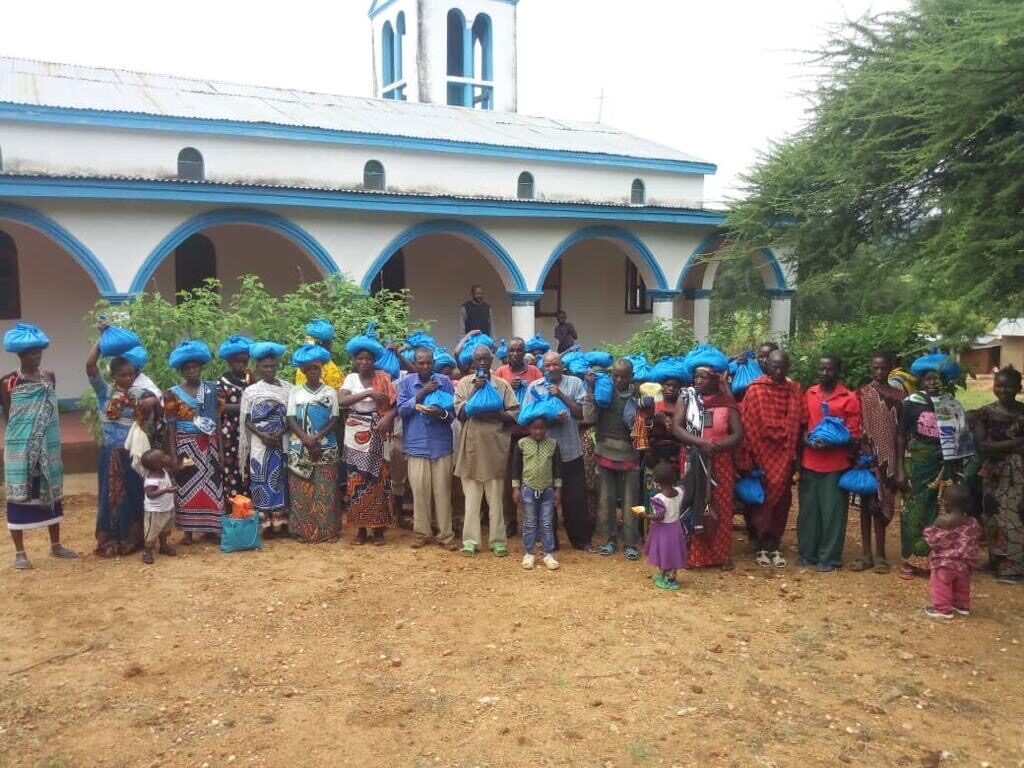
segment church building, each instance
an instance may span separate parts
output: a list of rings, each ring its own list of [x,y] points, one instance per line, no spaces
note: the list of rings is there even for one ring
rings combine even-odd
[[[558,310],[566,311],[586,346],[621,341],[653,318],[685,317],[706,338],[723,213],[704,207],[704,178],[717,170],[712,163],[601,124],[520,115],[517,111],[517,0],[373,0],[369,13],[373,38],[374,97],[344,96],[0,57],[0,333],[21,319],[43,325],[54,342],[46,364],[56,372],[60,397],[74,400],[84,389],[85,315],[101,296],[117,303],[146,290],[169,295],[217,276],[229,295],[241,274],[257,273],[273,293],[334,273],[345,273],[367,290],[410,289],[412,317],[433,321],[433,334],[452,345],[458,337],[457,315],[473,284],[481,284],[493,309],[497,337],[550,335]],[[784,262],[767,249],[751,255],[771,300],[773,333],[788,333],[792,275]]]

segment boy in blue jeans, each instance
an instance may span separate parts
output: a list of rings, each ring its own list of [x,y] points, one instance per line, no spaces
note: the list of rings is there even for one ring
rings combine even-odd
[[[543,551],[543,563],[550,570],[557,570],[560,566],[554,555],[555,545],[554,518],[555,508],[561,505],[561,459],[557,441],[547,436],[547,421],[539,416],[528,424],[529,434],[516,442],[513,451],[513,470],[512,479],[514,504],[523,507],[523,522],[522,539],[525,551],[522,568],[532,570],[535,564],[534,550],[539,524]]]

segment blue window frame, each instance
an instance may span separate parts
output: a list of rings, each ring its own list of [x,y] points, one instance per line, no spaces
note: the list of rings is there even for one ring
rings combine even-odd
[[[406,101],[406,86],[403,70],[403,46],[406,29],[404,12],[399,12],[394,25],[389,21],[384,24],[382,31],[381,55],[382,59],[382,88],[381,95],[385,99]]]

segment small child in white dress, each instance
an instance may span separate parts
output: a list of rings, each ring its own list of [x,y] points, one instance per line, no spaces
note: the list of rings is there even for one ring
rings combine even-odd
[[[141,464],[145,470],[144,483],[144,549],[142,559],[145,564],[154,564],[154,550],[159,544],[159,553],[173,557],[177,553],[168,541],[173,525],[175,510],[175,493],[178,489],[168,470],[175,467],[175,461],[161,449],[152,449],[142,455]]]

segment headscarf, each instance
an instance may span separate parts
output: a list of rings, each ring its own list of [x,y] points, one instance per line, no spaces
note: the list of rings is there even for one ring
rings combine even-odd
[[[187,363],[194,362],[204,365],[212,359],[212,355],[208,346],[202,341],[187,338],[171,351],[168,358],[168,363],[171,368],[179,370]]]
[[[268,341],[260,341],[253,343],[249,350],[250,357],[255,360],[258,361],[268,358],[280,359],[284,354],[286,350],[285,345]]]
[[[235,355],[244,353],[249,354],[253,341],[247,337],[240,335],[233,335],[220,345],[218,352],[219,357],[225,360],[230,358]]]
[[[315,344],[304,344],[296,349],[293,353],[291,361],[293,366],[301,369],[305,365],[315,362],[323,364],[330,361],[331,357],[329,352],[324,348]]]
[[[50,344],[50,340],[44,331],[35,325],[24,323],[18,323],[4,334],[4,349],[8,352],[18,354],[33,349],[46,349]]]
[[[911,373],[920,380],[927,372],[936,371],[948,382],[958,380],[961,375],[961,368],[954,358],[933,348],[931,352],[916,359],[911,366]]]
[[[322,318],[317,318],[308,323],[305,330],[308,336],[320,342],[328,342],[333,340],[335,333],[334,325],[329,320]]]

